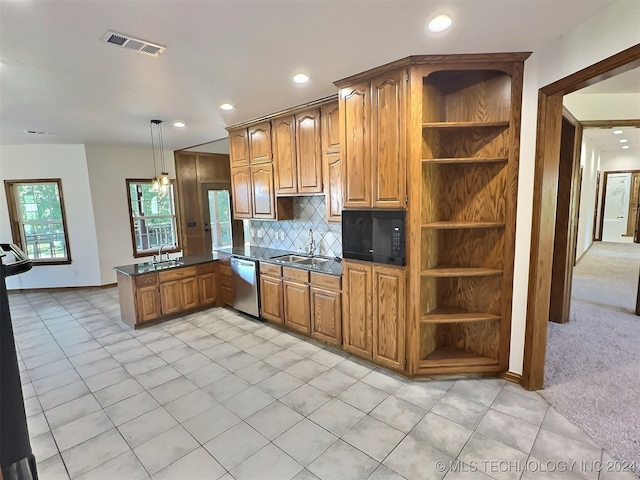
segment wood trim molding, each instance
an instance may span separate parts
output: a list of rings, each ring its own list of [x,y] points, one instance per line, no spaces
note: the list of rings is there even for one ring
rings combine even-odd
[[[513,383],[520,384],[521,380],[521,375],[510,371],[506,371],[508,372],[501,373],[498,377]]]
[[[100,290],[103,289],[113,288],[117,286],[117,283],[110,283],[105,285],[93,286],[83,286],[61,287],[49,287],[37,288],[17,289],[7,290],[9,295],[13,294],[36,293],[48,293],[67,292],[76,291],[80,289]]]
[[[595,242],[595,240],[592,240],[592,241],[589,245],[581,254],[577,259],[576,261],[576,265],[580,264],[579,263],[584,257],[591,248]]]
[[[546,86],[539,90],[539,98],[534,178],[534,197],[532,217],[531,248],[523,368],[521,383],[523,387],[529,390],[537,390],[543,388],[550,292],[551,283],[550,266],[552,261],[554,236],[553,225],[556,213],[558,178],[558,164],[560,144],[560,129],[562,114],[562,99],[564,95],[640,66],[640,43],[630,48]]]
[[[584,121],[580,122],[584,128],[599,128],[606,129],[618,127],[625,127],[640,128],[640,119],[633,119],[631,120],[602,120]]]

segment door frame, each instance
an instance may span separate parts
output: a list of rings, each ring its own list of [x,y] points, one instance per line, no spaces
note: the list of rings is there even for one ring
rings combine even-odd
[[[608,175],[610,174],[631,173],[632,175],[635,173],[640,173],[640,170],[636,169],[637,170],[624,170],[608,171],[604,171],[603,179],[602,184],[602,198],[600,203],[599,214],[599,222],[600,240],[602,240],[604,223],[604,217],[606,198],[607,185]],[[632,183],[629,187],[632,188]]]
[[[554,231],[557,205],[560,138],[562,119],[563,96],[583,88],[640,66],[640,43],[548,85],[539,90],[533,201],[530,261],[525,332],[524,358],[521,385],[528,390],[537,390],[543,388],[551,287],[551,267],[553,260]]]

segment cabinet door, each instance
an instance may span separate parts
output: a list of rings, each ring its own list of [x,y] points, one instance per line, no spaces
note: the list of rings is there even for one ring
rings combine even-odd
[[[233,215],[234,219],[252,218],[252,200],[251,193],[252,189],[251,180],[251,167],[242,167],[238,168],[233,168],[231,174],[233,209]]]
[[[405,351],[405,271],[401,269],[373,266],[373,359],[382,364],[397,369],[404,369]]]
[[[374,78],[371,82],[371,120],[372,124],[371,133],[371,163],[373,167],[372,188],[373,207],[388,208],[401,208],[405,206],[406,183],[405,138],[405,122],[404,118],[405,106],[405,69]]]
[[[271,129],[270,122],[267,121],[248,128],[250,164],[254,164],[272,162]]]
[[[181,305],[183,310],[191,309],[195,308],[199,306],[199,289],[197,277],[192,277],[180,281]]]
[[[340,99],[341,135],[341,151],[344,164],[343,171],[343,185],[344,207],[371,207],[371,170],[370,117],[370,85],[368,81],[341,90]]]
[[[261,310],[261,316],[267,320],[277,323],[282,324],[284,320],[283,309],[283,298],[282,279],[261,275],[260,280]]]
[[[216,303],[217,298],[216,277],[214,273],[209,273],[198,276],[199,290],[199,299],[201,305],[211,305]]]
[[[342,186],[342,165],[340,152],[335,152],[325,154],[325,189],[327,216],[327,222],[341,222],[341,214],[343,201]]]
[[[322,137],[322,146],[324,153],[340,151],[340,136],[339,113],[338,101],[321,107],[322,129],[321,135]]]
[[[153,320],[159,317],[161,311],[158,291],[158,287],[155,285],[138,288],[136,290],[136,301],[137,307],[136,311],[137,317],[137,322],[140,323]]]
[[[311,336],[323,341],[337,345],[342,345],[342,319],[341,312],[342,308],[341,301],[341,293],[311,287],[310,291],[311,307]]]
[[[175,281],[166,282],[160,284],[160,290],[161,310],[163,315],[168,315],[179,312],[182,308],[181,301],[181,285],[180,287],[181,280],[177,280]]]
[[[299,331],[306,334],[310,334],[310,310],[309,287],[308,285],[301,284],[288,281],[283,281],[284,313],[284,321],[285,325],[292,329]]]
[[[345,350],[371,359],[373,354],[372,331],[372,266],[343,261],[343,284],[344,288],[343,305],[343,342]]]
[[[276,219],[274,190],[273,179],[273,168],[272,164],[265,164],[251,167],[251,175],[253,191],[253,218]]]
[[[229,134],[229,139],[230,161],[231,167],[244,166],[249,165],[249,146],[247,129],[242,129],[238,130],[232,131]]]
[[[289,116],[276,119],[272,123],[273,145],[273,162],[275,170],[275,184],[276,192],[280,194],[294,194],[298,192],[296,158],[295,133],[295,123],[294,116]]]
[[[298,193],[320,193],[323,191],[322,172],[322,165],[320,109],[317,108],[296,114],[296,146],[298,169]]]

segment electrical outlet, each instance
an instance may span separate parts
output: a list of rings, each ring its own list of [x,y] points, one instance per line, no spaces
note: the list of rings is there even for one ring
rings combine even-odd
[[[282,229],[280,232],[280,240],[284,240],[285,238],[285,233]]]
[[[249,231],[250,231],[250,235],[253,239],[254,236],[255,238],[256,232],[255,228],[250,228]]]
[[[264,229],[258,228],[256,234],[257,238],[263,238],[264,233],[263,230]]]

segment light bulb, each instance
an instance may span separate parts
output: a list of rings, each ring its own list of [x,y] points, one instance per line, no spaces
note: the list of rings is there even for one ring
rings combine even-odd
[[[174,125],[174,127],[179,128],[184,128],[186,126],[184,122],[175,122]]]
[[[292,78],[295,83],[302,84],[307,83],[309,80],[309,76],[303,73],[297,73],[299,74],[295,74]]]
[[[158,177],[154,177],[154,178],[152,181],[152,189],[154,192],[158,192],[160,190],[161,186],[160,181]]]
[[[163,185],[167,185],[170,183],[169,174],[165,172],[162,172],[162,174],[160,180],[162,184]]]
[[[629,141],[626,139],[621,139],[620,138],[619,143],[626,143]]]
[[[618,135],[619,135],[623,133],[623,130],[619,129],[616,130],[615,131],[614,129],[613,134]]]
[[[432,32],[441,32],[449,28],[452,24],[452,20],[449,16],[445,15],[438,15],[429,22],[427,28]]]
[[[627,145],[625,145],[621,147],[623,148],[621,149],[627,149],[631,148]]]
[[[220,105],[220,107],[221,109],[229,111],[234,109],[234,107],[232,104],[228,103],[224,103]]]

